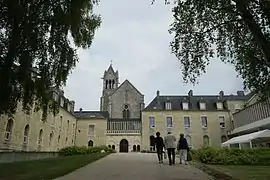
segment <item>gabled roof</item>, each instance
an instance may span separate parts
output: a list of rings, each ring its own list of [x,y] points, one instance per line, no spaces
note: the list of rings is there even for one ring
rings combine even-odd
[[[218,95],[205,95],[187,96],[172,96],[168,95],[170,96],[163,96],[155,97],[144,110],[144,111],[151,110],[159,109],[160,110],[165,110],[165,102],[171,101],[171,109],[174,110],[183,110],[182,103],[183,102],[188,102],[189,104],[189,110],[200,110],[199,106],[199,102],[202,101],[206,103],[206,110],[217,110],[216,103],[217,102],[223,102],[223,103],[228,100],[247,100],[251,97],[247,96],[243,96],[227,95],[223,96],[221,100]]]
[[[141,96],[145,96],[132,84],[129,80],[126,79],[116,90],[112,93],[113,95],[116,91],[117,93],[117,90],[121,88],[124,84],[129,84],[134,90],[135,88],[136,93],[137,91]]]
[[[107,119],[109,117],[109,113],[106,111],[75,111],[74,114],[76,118],[81,119]]]

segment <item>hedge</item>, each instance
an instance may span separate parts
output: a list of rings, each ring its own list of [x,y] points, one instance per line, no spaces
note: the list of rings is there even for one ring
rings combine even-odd
[[[203,163],[209,164],[230,165],[270,165],[270,148],[249,149],[225,149],[221,148],[217,149],[208,147],[206,147],[196,150],[191,150],[191,152],[194,158],[197,159]]]
[[[80,147],[76,146],[72,146],[70,147],[66,147],[59,150],[59,152],[58,152],[60,156],[67,156],[78,155],[87,154],[104,153],[113,153],[116,151],[111,148],[109,148],[105,146],[93,147],[82,146]]]

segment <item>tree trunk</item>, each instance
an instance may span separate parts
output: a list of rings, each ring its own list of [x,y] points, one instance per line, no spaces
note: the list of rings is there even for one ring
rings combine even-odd
[[[248,27],[250,31],[254,37],[256,42],[262,51],[262,54],[263,52],[267,64],[270,65],[270,44],[267,40],[263,33],[262,33],[261,29],[254,19],[252,15],[248,10],[247,7],[247,3],[243,0],[236,0],[236,7],[237,9],[240,13],[243,19],[243,20]]]

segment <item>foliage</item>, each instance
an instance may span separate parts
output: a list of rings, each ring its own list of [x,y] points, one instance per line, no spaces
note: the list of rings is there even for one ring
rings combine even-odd
[[[65,85],[68,75],[75,66],[78,59],[76,52],[76,48],[88,48],[92,43],[96,29],[100,26],[101,21],[99,16],[93,14],[93,2],[90,0],[2,0],[0,3],[0,99],[0,114],[8,114],[13,115],[16,110],[18,101],[22,102],[24,112],[29,112],[35,102],[36,111],[40,108],[43,110],[43,118],[47,116],[47,109],[54,109],[55,105],[49,103],[48,90],[52,87],[58,88]]]
[[[196,150],[192,150],[191,152],[195,158],[199,160],[203,163],[209,164],[230,165],[270,165],[270,150],[269,148],[265,149],[262,148],[256,149],[216,149],[208,147],[207,147]]]
[[[235,68],[239,75],[243,78],[245,88],[258,93],[262,93],[263,99],[270,95],[270,16],[270,1],[266,0],[178,0],[173,10],[174,23],[171,25],[170,32],[174,34],[174,38],[171,43],[172,51],[179,60],[182,66],[183,78],[185,82],[189,82],[196,83],[199,76],[206,72],[206,67],[210,64],[210,59],[216,56],[226,63],[231,63]]]
[[[80,146],[82,147],[75,146],[71,146],[73,147],[68,147],[60,149],[59,151],[59,155],[62,156],[71,156],[75,155],[90,154],[94,154],[103,152],[106,153],[113,153],[116,151],[112,149],[105,146],[95,147]]]

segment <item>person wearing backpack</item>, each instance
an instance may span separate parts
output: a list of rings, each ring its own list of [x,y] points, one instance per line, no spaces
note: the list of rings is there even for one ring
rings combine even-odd
[[[190,149],[186,139],[184,136],[185,135],[181,133],[180,136],[179,143],[178,141],[177,149],[179,153],[180,159],[180,164],[186,164],[187,166],[188,162],[187,160],[188,153]]]

